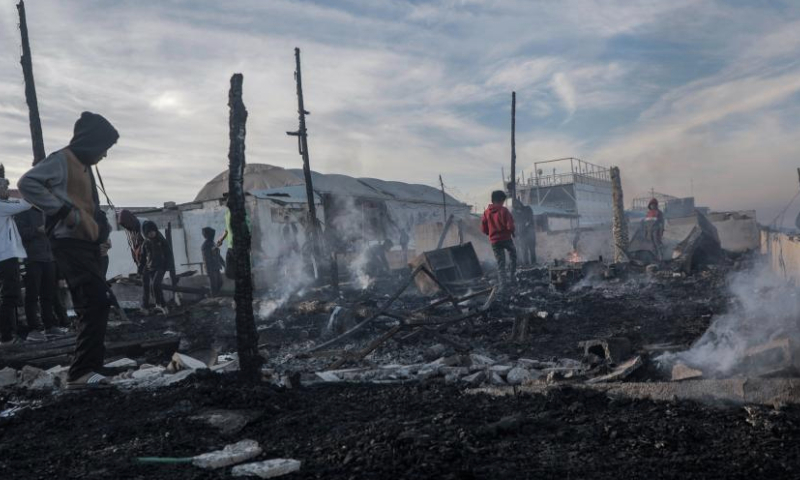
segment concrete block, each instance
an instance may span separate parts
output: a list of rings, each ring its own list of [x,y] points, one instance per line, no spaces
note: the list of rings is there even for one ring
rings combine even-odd
[[[273,478],[295,472],[300,470],[301,466],[301,461],[290,459],[273,459],[265,461],[239,465],[232,469],[232,476],[253,476],[261,478]]]
[[[697,369],[694,369],[687,366],[684,364],[680,363],[673,366],[672,371],[671,377],[672,381],[679,381],[691,379],[696,379],[702,377],[703,372]]]
[[[17,374],[17,370],[7,367],[0,370],[0,388],[16,385],[18,381]]]
[[[233,444],[227,445],[221,450],[199,455],[193,458],[192,464],[198,467],[206,469],[213,469],[222,468],[237,464],[251,459],[256,457],[262,453],[262,449],[257,441],[248,439]]]
[[[609,374],[587,380],[587,384],[603,383],[623,380],[643,365],[640,355],[633,358],[621,364],[613,371]]]

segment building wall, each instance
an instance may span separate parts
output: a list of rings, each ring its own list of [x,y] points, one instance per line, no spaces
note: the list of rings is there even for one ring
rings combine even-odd
[[[761,243],[760,230],[756,218],[756,211],[743,211],[741,212],[716,212],[708,214],[707,217],[717,229],[719,235],[722,248],[728,251],[739,253],[759,248]]]
[[[800,284],[800,236],[774,232],[761,231],[761,253],[766,256],[768,262],[772,270],[783,278],[794,283],[795,285]]]
[[[580,216],[580,223],[581,227],[590,227],[600,225],[610,225],[613,219],[612,202],[612,189],[609,182],[601,182],[597,181],[589,182],[580,181],[575,184],[575,189],[577,208],[577,212]]]

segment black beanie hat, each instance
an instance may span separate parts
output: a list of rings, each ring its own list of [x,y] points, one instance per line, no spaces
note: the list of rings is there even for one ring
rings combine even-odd
[[[81,162],[87,165],[91,165],[97,163],[101,155],[117,142],[119,135],[116,129],[101,115],[90,112],[83,112],[75,124],[73,137],[69,144],[69,148]]]

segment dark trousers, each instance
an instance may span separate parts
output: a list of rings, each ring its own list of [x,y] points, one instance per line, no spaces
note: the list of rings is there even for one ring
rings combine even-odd
[[[162,287],[163,281],[166,271],[164,270],[157,270],[155,271],[145,271],[143,277],[143,292],[142,307],[145,308],[149,307],[150,301],[151,289],[152,289],[156,305],[162,307],[166,305]]]
[[[20,294],[20,275],[18,258],[11,258],[0,262],[0,281],[2,284],[0,287],[0,341],[8,341],[12,340],[17,328],[17,314],[16,309]]]
[[[28,326],[30,330],[40,330],[50,328],[56,325],[54,314],[54,301],[56,294],[56,268],[54,262],[35,261],[25,260],[25,312]]]
[[[110,260],[108,255],[102,255],[101,258],[101,271],[103,275],[103,278],[106,278],[109,266]]]
[[[496,242],[492,244],[492,248],[498,267],[498,276],[500,281],[503,282],[506,280],[506,262],[505,253],[507,250],[510,260],[510,266],[509,271],[512,282],[516,271],[517,259],[517,252],[513,240],[510,239]]]
[[[216,296],[220,291],[222,287],[223,281],[222,273],[217,269],[213,269],[208,271],[210,286],[211,295]]]
[[[101,271],[101,259],[98,245],[78,240],[57,239],[52,242],[54,255],[60,271],[68,283],[75,309],[79,314],[77,325],[76,351],[68,375],[68,380],[75,380],[90,372],[95,372],[103,367],[105,350],[104,343],[110,307],[107,285]]]

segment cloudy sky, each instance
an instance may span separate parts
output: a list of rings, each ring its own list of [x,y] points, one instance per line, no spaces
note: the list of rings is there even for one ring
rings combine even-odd
[[[165,201],[189,202],[204,183],[227,166],[227,91],[231,73],[243,72],[245,101],[248,111],[247,161],[290,167],[301,166],[295,139],[284,132],[296,129],[293,47],[301,47],[313,169],[435,185],[440,172],[452,194],[469,203],[485,204],[485,193],[500,182],[500,167],[509,168],[510,91],[518,91],[517,132],[519,168],[530,172],[534,161],[567,156],[622,168],[627,200],[653,189],[682,197],[693,192],[699,203],[719,209],[757,208],[760,222],[768,224],[798,189],[796,169],[800,164],[800,2],[771,0],[701,1],[568,0],[539,2],[522,0],[360,1],[104,1],[34,0],[26,5],[46,148],[50,152],[67,144],[74,120],[83,109],[103,113],[117,126],[122,138],[101,167],[112,200],[119,205],[159,205]],[[12,178],[20,175],[30,163],[31,153],[21,69],[15,0],[0,0],[0,158]]]

